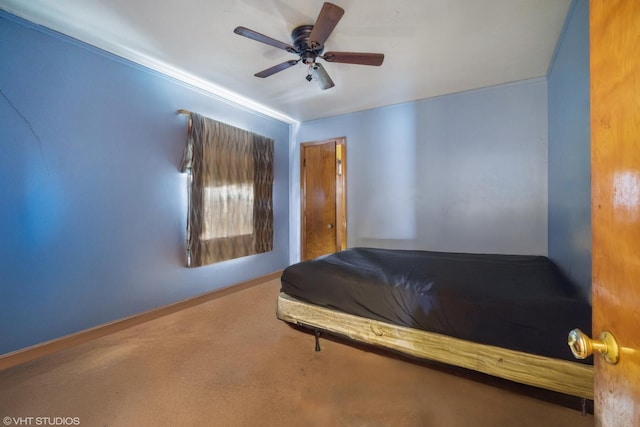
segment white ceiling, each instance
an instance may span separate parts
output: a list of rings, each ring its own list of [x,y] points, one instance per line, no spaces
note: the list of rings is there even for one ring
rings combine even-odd
[[[348,51],[385,53],[385,60],[381,67],[321,62],[335,83],[335,88],[321,91],[315,82],[306,82],[307,67],[300,64],[264,79],[254,77],[254,73],[296,57],[282,50],[233,34],[233,28],[241,25],[291,45],[290,33],[297,25],[314,23],[323,4],[322,0],[0,0],[0,8],[31,21],[186,81],[287,122],[304,121],[546,75],[558,39],[572,0],[332,0],[346,10],[345,14],[325,44],[325,51]]]

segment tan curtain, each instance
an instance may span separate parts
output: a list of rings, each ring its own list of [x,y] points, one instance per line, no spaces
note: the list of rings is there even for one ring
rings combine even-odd
[[[190,174],[189,187],[189,203],[187,227],[187,266],[194,267],[259,253],[271,251],[273,247],[273,209],[272,196],[274,140],[214,120],[191,112],[191,125],[180,170]]]

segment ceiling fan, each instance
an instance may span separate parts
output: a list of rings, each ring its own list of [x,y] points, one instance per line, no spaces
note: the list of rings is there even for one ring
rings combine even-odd
[[[315,78],[322,90],[329,89],[335,85],[321,63],[317,62],[318,57],[330,62],[378,66],[384,61],[384,54],[376,53],[346,52],[327,52],[323,54],[324,44],[344,14],[344,9],[332,3],[325,2],[314,25],[302,25],[295,28],[291,34],[293,46],[254,31],[245,27],[239,26],[234,29],[234,33],[258,41],[300,56],[297,60],[290,60],[266,69],[255,74],[256,77],[264,78],[291,67],[301,62],[309,66],[306,78],[309,82]]]

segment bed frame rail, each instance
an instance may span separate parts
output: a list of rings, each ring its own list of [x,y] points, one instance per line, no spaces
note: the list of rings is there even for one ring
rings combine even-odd
[[[594,395],[593,382],[593,366],[526,353],[493,346],[474,343],[468,341],[352,315],[303,302],[281,292],[277,302],[277,316],[280,320],[318,330],[323,330],[343,336],[355,341],[397,351],[415,357],[465,368],[524,384],[592,400]]]

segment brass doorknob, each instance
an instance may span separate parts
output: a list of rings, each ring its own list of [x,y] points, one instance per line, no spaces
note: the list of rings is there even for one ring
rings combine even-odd
[[[584,359],[593,354],[594,350],[602,355],[607,362],[611,364],[616,364],[619,357],[619,348],[615,339],[611,333],[606,331],[602,332],[597,340],[593,340],[590,338],[579,329],[573,329],[568,336],[568,344],[575,358],[580,359]]]
[[[334,228],[333,227],[333,224],[327,224],[327,228],[330,229]]]

